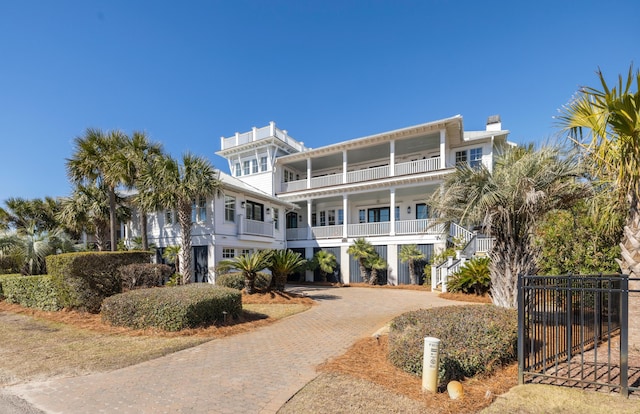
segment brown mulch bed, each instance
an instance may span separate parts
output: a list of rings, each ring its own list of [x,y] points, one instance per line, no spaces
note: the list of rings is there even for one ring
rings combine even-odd
[[[441,298],[454,301],[459,301],[475,303],[486,303],[490,304],[492,301],[491,297],[487,295],[482,296],[469,294],[457,293],[445,292],[447,293],[440,293],[438,296]]]
[[[356,343],[344,354],[320,366],[318,370],[322,372],[334,372],[348,375],[378,384],[395,393],[423,403],[430,413],[476,413],[491,404],[497,396],[504,393],[517,384],[517,364],[515,363],[497,370],[493,375],[469,379],[462,382],[464,389],[464,398],[457,400],[451,400],[447,393],[423,393],[421,389],[422,379],[407,373],[395,367],[387,360],[388,346],[388,336],[381,336],[377,339],[373,337],[361,339]]]
[[[185,336],[216,337],[223,337],[249,331],[258,327],[267,325],[274,322],[274,320],[251,312],[243,312],[239,318],[228,322],[202,328],[186,329],[176,332],[170,332],[154,329],[135,329],[113,326],[107,323],[103,322],[100,315],[71,310],[53,311],[45,311],[24,307],[4,301],[0,301],[0,312],[8,312],[27,315],[54,322],[67,324],[81,329],[85,329],[100,333],[111,334],[123,334],[133,336],[162,336],[166,337]],[[271,292],[269,293],[256,293],[252,295],[243,294],[242,300],[243,304],[302,304],[311,305],[315,303],[312,299],[287,292]]]

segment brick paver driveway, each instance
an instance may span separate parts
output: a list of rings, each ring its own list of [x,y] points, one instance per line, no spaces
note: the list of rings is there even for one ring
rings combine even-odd
[[[334,288],[296,287],[291,290],[303,290],[320,303],[308,311],[251,332],[213,341],[157,359],[111,372],[22,384],[4,389],[48,413],[274,413],[297,391],[316,376],[315,367],[330,358],[341,354],[359,338],[370,335],[396,315],[414,309],[447,305],[453,303],[438,298],[435,293],[404,290],[353,288]]]

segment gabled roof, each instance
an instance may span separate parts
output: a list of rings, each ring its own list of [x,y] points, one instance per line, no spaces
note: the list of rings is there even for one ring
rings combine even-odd
[[[223,185],[223,191],[227,188],[236,191],[252,195],[254,197],[269,201],[286,206],[286,208],[293,209],[299,208],[294,204],[285,201],[261,190],[243,181],[221,171],[217,170],[219,178]]]

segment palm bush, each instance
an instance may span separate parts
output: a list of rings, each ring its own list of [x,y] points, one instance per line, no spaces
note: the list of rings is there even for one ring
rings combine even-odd
[[[425,255],[418,248],[414,243],[410,245],[403,245],[399,253],[399,257],[402,263],[407,262],[409,266],[410,279],[410,283],[413,285],[418,284],[418,278],[416,272],[416,262],[425,258]]]
[[[460,292],[468,294],[474,294],[482,296],[489,292],[491,285],[491,278],[489,270],[490,258],[486,257],[478,257],[466,262],[461,268],[448,279],[447,285],[447,289],[452,292]]]
[[[274,251],[271,256],[271,261],[269,266],[272,276],[271,278],[270,289],[274,289],[280,291],[284,291],[285,286],[288,276],[295,273],[302,268],[306,264],[306,260],[299,254],[287,249],[283,249]]]
[[[259,250],[252,253],[244,254],[235,258],[221,261],[218,266],[221,268],[236,269],[241,273],[245,281],[245,292],[248,294],[255,294],[255,283],[256,279],[261,272],[269,267],[271,263],[272,250]]]
[[[360,272],[363,281],[366,283],[369,281],[369,273],[366,264],[369,257],[376,255],[375,249],[371,243],[367,241],[363,238],[359,238],[354,240],[353,244],[348,248],[347,253],[351,256],[358,260]]]

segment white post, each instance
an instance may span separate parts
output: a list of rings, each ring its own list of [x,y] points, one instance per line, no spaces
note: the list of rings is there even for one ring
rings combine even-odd
[[[443,130],[440,130],[440,167],[438,168],[442,169],[446,168],[446,134],[445,129],[441,129]]]
[[[348,162],[347,151],[345,150],[344,149],[342,153],[343,157],[343,179],[342,183],[345,184],[347,183],[348,166]],[[346,210],[345,213],[346,215]]]
[[[256,141],[257,137],[257,127],[253,126],[255,127],[252,127],[252,136],[251,141]]]
[[[345,240],[348,236],[348,218],[349,214],[348,205],[348,198],[347,194],[343,194],[343,236],[342,236]]]
[[[431,267],[431,287],[433,292],[437,287],[437,276],[438,278],[437,270],[437,266],[433,265]]]
[[[307,189],[310,189],[311,187],[312,168],[312,163],[311,158],[307,158],[307,181],[306,186],[307,184]]]
[[[395,236],[395,230],[396,222],[395,213],[396,209],[395,188],[391,188],[390,191],[390,236]]]
[[[274,121],[270,121],[269,125],[270,127],[270,135],[271,137],[275,137],[275,123]]]
[[[437,392],[438,384],[439,353],[440,340],[432,337],[424,337],[423,369],[422,382],[422,391]]]
[[[391,139],[390,144],[390,156],[389,171],[389,175],[391,176],[395,176],[395,141]]]

